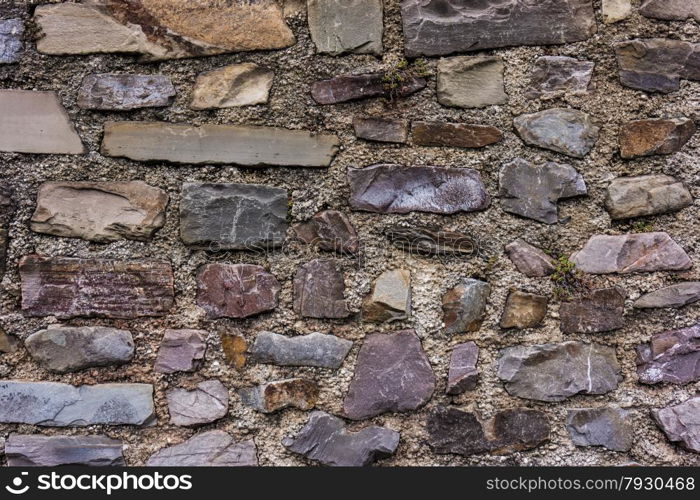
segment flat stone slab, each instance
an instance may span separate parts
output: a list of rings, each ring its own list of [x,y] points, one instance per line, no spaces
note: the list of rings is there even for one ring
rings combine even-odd
[[[605,202],[605,207],[612,219],[616,220],[644,216],[661,214],[678,211],[692,204],[693,199],[690,193],[683,183],[670,176],[653,174],[633,177],[622,177],[614,179],[608,186]]]
[[[295,313],[301,317],[320,318],[347,318],[350,314],[345,298],[345,287],[343,273],[338,269],[336,261],[329,259],[315,259],[300,266],[294,277],[293,286],[294,295],[293,306]]]
[[[595,235],[590,238],[582,250],[572,255],[571,260],[579,269],[587,273],[597,274],[646,272],[684,270],[692,267],[692,261],[683,249],[666,232],[650,232],[646,233],[615,235]]]
[[[479,376],[477,365],[479,353],[479,348],[473,341],[463,343],[453,346],[450,358],[446,393],[449,395],[458,395],[476,388]]]
[[[555,261],[548,255],[540,249],[526,242],[525,240],[519,238],[505,246],[505,251],[507,255],[516,267],[518,271],[529,277],[542,277],[550,275],[555,271],[556,265]]]
[[[675,118],[671,119],[653,119],[632,121],[625,124],[621,127],[619,139],[620,149],[620,156],[627,159],[645,156],[665,154],[672,154],[679,151],[690,139],[696,131],[696,126],[692,120],[685,118]]]
[[[310,220],[294,225],[292,228],[297,238],[305,243],[326,251],[334,251],[343,254],[356,254],[359,250],[359,239],[355,228],[350,220],[344,213],[334,210],[326,210],[315,214]]]
[[[0,115],[0,128],[3,132],[0,136],[0,151],[9,152],[47,154],[84,154],[86,150],[62,104],[55,92],[48,92],[0,89],[0,107],[3,111]]]
[[[101,153],[106,156],[123,157],[138,161],[164,161],[182,164],[231,164],[249,166],[328,167],[338,150],[339,142],[337,136],[328,134],[313,135],[308,131],[271,127],[208,124],[200,126],[159,122],[122,121],[105,123]]]
[[[310,416],[308,421],[295,437],[286,437],[281,443],[291,451],[302,455],[311,460],[317,461],[325,465],[338,466],[353,466],[357,467],[369,465],[377,460],[391,456],[397,449],[400,437],[399,433],[386,427],[368,426],[356,432],[348,431],[345,424],[341,419],[321,411],[315,411]]]
[[[213,422],[226,416],[228,412],[229,398],[228,390],[219,380],[214,379],[201,382],[192,390],[181,388],[172,389],[166,393],[171,424],[188,427],[197,426]]]
[[[114,383],[76,386],[53,382],[30,382],[15,380],[0,381],[0,400],[4,402],[0,407],[0,423],[17,423],[53,427],[80,427],[92,425],[152,425],[156,419],[153,400],[153,386],[149,384],[131,383]]]
[[[503,79],[504,65],[501,57],[493,56],[460,56],[462,57],[443,58],[438,61],[437,70],[437,97],[440,105],[464,108],[481,108],[491,105],[506,104],[508,96],[505,92]]]
[[[519,329],[532,328],[540,325],[546,314],[547,310],[548,298],[545,296],[518,291],[512,291],[508,295],[500,322],[500,328],[514,328]]]
[[[631,16],[632,10],[631,0],[602,0],[602,12],[603,22],[606,24],[612,24],[624,20]]]
[[[367,117],[355,116],[353,119],[353,126],[356,137],[367,140],[379,142],[396,143],[406,143],[408,139],[409,122],[405,120],[377,117]]]
[[[375,281],[371,293],[364,299],[362,309],[362,320],[373,322],[388,322],[404,320],[409,317],[411,310],[411,302],[410,271],[405,269],[394,269],[383,272]]]
[[[526,144],[558,152],[576,158],[584,158],[591,150],[597,141],[600,129],[589,115],[579,110],[564,108],[553,108],[530,114],[525,114],[515,117],[513,123],[518,134]]]
[[[22,39],[25,29],[22,19],[16,18],[11,19],[0,19],[0,64],[6,64],[15,63],[20,60],[23,48]]]
[[[221,430],[211,430],[196,434],[191,438],[179,444],[163,448],[152,455],[145,465],[155,467],[222,467],[258,466],[257,450],[253,439],[238,442],[234,441],[233,437]]]
[[[519,0],[504,0],[495,5],[491,2],[469,3],[469,4],[445,2],[441,0],[406,0],[401,3],[402,16],[407,56],[412,57],[421,55],[432,56],[520,45],[546,45],[561,44],[586,40],[596,32],[595,16],[591,0],[547,0],[535,2],[523,2]]]
[[[501,141],[503,137],[502,131],[492,126],[476,125],[458,123],[436,122],[413,122],[412,129],[412,137],[414,145],[423,146],[455,147],[466,148],[480,148]]]
[[[660,289],[643,295],[633,303],[633,307],[638,308],[652,308],[673,307],[678,308],[695,302],[700,300],[700,282],[684,282],[665,287]]]
[[[170,198],[165,191],[148,185],[142,181],[114,182],[44,182],[39,189],[36,208],[29,225],[33,231],[56,236],[81,238],[89,241],[108,242],[123,239],[148,240],[165,224],[165,212]]]
[[[600,407],[598,408],[585,408],[568,410],[566,428],[573,443],[577,446],[600,446],[614,451],[623,452],[629,451],[633,445],[634,431],[630,421],[629,411],[614,407]]]
[[[23,257],[19,264],[22,298],[22,311],[28,316],[55,316],[59,318],[83,317],[128,318],[166,315],[174,304],[174,280],[171,263],[159,260],[132,260],[88,259],[65,257],[45,257],[34,254]]]
[[[171,81],[166,75],[117,74],[91,74],[84,78],[78,94],[77,103],[80,108],[94,110],[128,110],[152,107],[166,107],[173,103],[176,91]]]
[[[154,367],[154,371],[160,373],[191,372],[197,370],[203,362],[206,351],[206,340],[208,332],[202,330],[182,329],[177,330],[169,329],[164,331],[164,335],[159,347],[157,356]]]
[[[382,46],[383,24],[383,0],[308,0],[307,5],[308,20],[310,34],[318,52],[333,55],[338,55],[346,53],[382,55],[383,50]]]
[[[686,384],[700,380],[700,324],[685,328],[668,331],[653,335],[650,343],[637,346],[637,372],[640,383],[649,384],[669,383],[674,384]]]
[[[684,21],[692,18],[697,21],[700,21],[700,5],[697,1],[679,0],[645,0],[639,9],[639,13],[646,17],[664,20],[673,20]]]
[[[8,466],[13,467],[51,467],[72,465],[87,466],[125,466],[122,441],[99,435],[75,436],[53,436],[10,434],[5,443],[5,450]]]
[[[596,333],[612,331],[624,327],[625,323],[623,315],[624,311],[625,295],[624,290],[617,287],[592,290],[586,295],[562,302],[560,306],[561,330],[565,333]]]
[[[468,278],[463,280],[445,293],[442,299],[443,318],[446,333],[452,334],[478,331],[482,322],[491,289],[489,283],[475,279]]]
[[[53,327],[33,333],[25,341],[25,346],[34,360],[43,367],[51,371],[63,373],[76,371],[91,367],[118,365],[130,362],[133,357],[135,348],[132,336],[129,331],[99,326],[91,327]]]
[[[485,210],[489,205],[491,200],[478,171],[472,169],[431,166],[406,166],[394,164],[378,164],[363,168],[348,168],[348,178],[351,192],[349,202],[352,209],[380,213],[408,213],[414,211],[447,214]]]
[[[682,403],[664,408],[652,410],[652,414],[658,425],[670,441],[677,442],[684,448],[689,451],[700,453],[700,422],[698,422],[698,415],[700,412],[700,396],[694,396]]]
[[[264,68],[252,63],[243,63],[225,66],[214,70],[200,73],[197,77],[193,91],[190,107],[197,110],[227,108],[255,105],[267,103],[274,78],[274,71]]]
[[[315,382],[301,378],[291,378],[283,380],[269,382],[253,387],[243,388],[238,391],[241,398],[242,403],[266,414],[276,412],[288,408],[294,408],[305,411],[314,408],[319,396],[320,389]]]
[[[460,255],[465,257],[474,256],[477,249],[477,242],[472,236],[456,231],[447,231],[435,226],[420,226],[412,225],[408,227],[395,224],[391,226],[384,232],[395,247],[414,254],[437,255]]]
[[[621,369],[616,356],[614,348],[598,344],[572,341],[555,344],[545,344],[529,346],[521,345],[503,349],[498,364],[498,377],[505,382],[505,387],[508,393],[522,398],[543,401],[562,401],[577,394],[605,394],[617,388],[618,384],[622,380]]]
[[[424,78],[416,77],[408,77],[399,88],[393,89],[386,82],[387,73],[377,73],[354,75],[343,75],[313,83],[311,87],[311,96],[318,104],[325,105],[335,104],[362,99],[381,97],[387,98],[406,97],[426,87],[427,83]]]
[[[15,204],[13,199],[12,190],[6,185],[0,183],[0,280],[6,271],[6,264],[7,250],[9,243],[9,225],[15,212]]]
[[[290,337],[271,332],[263,331],[258,334],[250,351],[252,358],[259,363],[266,363],[283,366],[305,366],[338,369],[341,365],[352,347],[353,342],[335,336],[316,332],[306,335]]]
[[[552,99],[566,94],[579,95],[584,94],[588,91],[595,65],[592,61],[579,60],[574,58],[562,56],[542,56],[536,60],[531,74],[529,86],[525,92],[525,96],[531,99]]]

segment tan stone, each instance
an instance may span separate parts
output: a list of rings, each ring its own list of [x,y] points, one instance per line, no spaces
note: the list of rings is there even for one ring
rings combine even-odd
[[[405,269],[395,269],[383,272],[375,282],[371,294],[365,298],[362,311],[362,319],[366,321],[378,322],[402,320],[407,318],[410,313],[411,296],[410,283],[410,272]]]
[[[228,66],[199,74],[196,81],[190,106],[194,110],[235,107],[267,103],[274,76],[274,72],[252,63],[242,63]]]
[[[466,108],[478,108],[496,104],[503,104],[507,102],[507,96],[505,92],[503,76],[504,68],[503,60],[496,56],[460,56],[440,59],[438,66],[437,92],[438,100],[442,105]]]
[[[221,337],[221,345],[226,361],[239,370],[243,368],[246,362],[247,343],[244,337],[240,335],[222,334]]]
[[[631,0],[602,0],[602,11],[603,23],[610,24],[618,22],[627,18],[631,15],[632,11]]]
[[[544,318],[546,313],[548,299],[544,296],[517,291],[513,291],[508,296],[500,323],[501,328],[514,328],[521,329],[534,327],[540,324]]]

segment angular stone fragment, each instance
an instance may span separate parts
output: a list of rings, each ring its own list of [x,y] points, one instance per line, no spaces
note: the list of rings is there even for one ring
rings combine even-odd
[[[38,6],[34,19],[41,29],[41,37],[37,43],[37,50],[43,53],[57,55],[103,53],[122,53],[141,54],[146,61],[211,55],[234,52],[285,48],[295,42],[294,35],[284,21],[282,9],[275,0],[257,0],[253,2],[222,2],[218,0],[199,0],[193,5],[190,0],[92,0],[83,4],[67,3]]]
[[[566,428],[574,444],[578,446],[602,446],[613,451],[626,452],[631,449],[633,442],[633,429],[629,421],[628,411],[613,407],[601,407],[599,408],[585,408],[568,410]]]
[[[590,238],[582,250],[576,253],[571,257],[571,261],[582,271],[593,274],[625,273],[683,270],[692,268],[692,261],[683,249],[666,232],[650,232],[646,233],[615,235],[595,235]]]
[[[55,427],[99,425],[152,425],[155,421],[153,394],[153,386],[149,384],[127,383],[114,383],[76,386],[53,382],[30,382],[15,380],[0,381],[0,421],[6,423],[19,423]]]
[[[479,376],[477,365],[479,350],[478,346],[474,342],[471,341],[455,345],[452,350],[450,360],[446,393],[449,395],[458,395],[470,390],[475,389]]]
[[[622,84],[629,87],[650,92],[670,93],[680,89],[680,79],[695,80],[700,80],[700,66],[696,62],[700,55],[700,43],[693,43],[677,40],[658,38],[652,39],[637,39],[614,44],[615,51],[620,72],[620,79]]]
[[[627,159],[636,157],[663,154],[672,154],[680,150],[696,132],[696,126],[692,120],[685,118],[675,118],[673,119],[653,119],[628,122],[621,128],[619,139],[621,157]]]
[[[372,322],[391,322],[406,319],[410,315],[411,303],[410,271],[403,269],[395,269],[383,272],[375,281],[371,293],[364,299],[362,310],[362,320]]]
[[[413,330],[404,330],[390,334],[371,334],[366,336],[358,355],[355,371],[343,404],[344,415],[354,420],[366,419],[388,412],[405,412],[414,410],[424,405],[431,397],[435,388],[435,376],[421,345],[420,341]]]
[[[675,20],[684,21],[692,18],[697,21],[700,21],[700,3],[696,0],[645,0],[639,9],[639,13],[646,17],[665,20]]]
[[[23,21],[17,17],[12,19],[0,19],[0,64],[17,63],[20,59],[23,46],[22,39],[25,29]]]
[[[637,371],[640,383],[647,384],[669,383],[676,384],[685,384],[700,380],[700,324],[691,327],[668,331],[653,335],[649,344],[644,344],[637,347]]]
[[[495,56],[464,56],[440,59],[437,66],[437,98],[441,105],[465,108],[478,108],[507,102],[503,78],[504,67],[502,58]]]
[[[577,158],[582,158],[589,153],[597,141],[600,128],[594,122],[589,115],[579,110],[563,108],[554,108],[530,114],[524,114],[514,118],[514,126],[518,134],[526,144],[551,150]]]
[[[47,154],[85,154],[85,149],[70,119],[55,92],[46,92],[4,89],[0,91],[0,131],[0,151],[9,152]]]
[[[394,164],[379,164],[361,168],[348,168],[348,176],[351,192],[349,203],[352,209],[381,213],[406,213],[414,211],[450,214],[462,211],[467,212],[487,209],[490,203],[490,197],[486,190],[478,171],[462,167],[458,168],[431,166],[406,166]]]
[[[693,203],[693,199],[690,193],[683,183],[670,176],[664,175],[645,175],[634,177],[622,177],[613,180],[608,187],[605,203],[605,208],[609,212],[611,219],[622,219],[643,216],[661,214],[677,211]]]
[[[585,94],[588,90],[591,80],[595,64],[591,61],[584,61],[569,57],[561,56],[544,56],[536,59],[528,88],[524,94],[530,99],[541,98],[554,98],[568,93],[575,94]]]
[[[105,122],[101,153],[106,156],[123,157],[138,161],[164,161],[183,164],[232,164],[248,166],[328,167],[338,149],[338,136],[327,134],[312,135],[309,131],[271,127],[207,124],[200,126],[162,122]]]
[[[607,24],[611,24],[628,18],[632,13],[631,0],[602,0],[602,10],[603,22]]]
[[[406,227],[395,225],[388,228],[385,233],[394,246],[407,252],[434,255],[450,255],[473,256],[477,250],[477,244],[474,238],[466,234],[454,231],[445,231],[435,227],[428,227],[414,226]]]
[[[197,304],[205,310],[209,318],[244,318],[272,310],[278,305],[278,298],[281,286],[277,279],[260,266],[251,264],[235,264],[214,263],[204,265],[197,273]]]
[[[356,137],[367,140],[392,143],[406,143],[408,138],[408,121],[404,120],[378,117],[365,117],[355,116],[353,119],[353,126]]]
[[[11,434],[5,442],[5,450],[8,466],[13,467],[28,467],[37,466],[42,467],[71,466],[125,466],[121,441],[100,435],[72,436],[52,436]]]
[[[34,254],[23,257],[19,264],[22,298],[22,311],[29,316],[55,316],[59,318],[83,317],[130,318],[149,316],[162,316],[168,313],[174,302],[174,278],[170,263],[159,260],[136,260],[124,261],[104,259],[88,259],[64,257],[45,257]]]
[[[427,83],[424,78],[416,77],[407,77],[398,88],[392,89],[385,80],[386,73],[370,73],[372,74],[350,75],[338,76],[330,79],[315,82],[311,87],[312,98],[319,104],[323,105],[336,104],[354,100],[378,97],[406,97],[426,87]]]
[[[225,467],[258,466],[257,451],[255,444],[252,439],[238,442],[234,441],[233,437],[221,430],[212,430],[196,434],[191,438],[179,444],[160,449],[149,458],[146,465],[152,467]]]
[[[339,55],[345,53],[367,54],[382,55],[383,17],[383,0],[308,0],[307,5],[308,19],[310,35],[319,53],[327,53],[333,55]]]
[[[78,94],[77,104],[81,109],[102,110],[128,110],[151,107],[163,107],[171,105],[177,92],[170,79],[165,75],[91,74],[84,78]]]
[[[181,371],[188,372],[192,372],[199,368],[204,358],[206,350],[206,342],[207,332],[200,330],[183,329],[179,330],[167,329],[165,332],[158,350],[158,354],[155,362],[154,371],[161,373],[173,373]]]
[[[252,63],[241,63],[227,66],[198,74],[195,84],[190,107],[197,110],[238,107],[267,103],[274,78],[274,71],[264,68]]]
[[[614,348],[598,344],[569,341],[557,344],[545,344],[529,346],[521,345],[502,350],[498,365],[498,377],[503,380],[508,393],[522,398],[543,401],[562,401],[569,397],[580,393],[587,394],[604,394],[614,390],[622,379],[621,371]]]
[[[536,327],[541,323],[546,314],[548,300],[546,296],[527,293],[519,291],[514,291],[508,295],[503,313],[500,322],[501,328],[515,328],[520,329]]]
[[[490,292],[490,285],[482,281],[470,278],[463,280],[444,295],[442,299],[445,329],[446,333],[451,334],[476,331],[480,328]]]
[[[192,390],[178,388],[168,391],[166,395],[171,424],[190,427],[210,423],[225,417],[228,412],[229,398],[228,390],[219,380],[213,379],[201,382]]]
[[[331,466],[352,466],[357,467],[369,465],[377,460],[391,456],[399,445],[400,433],[384,427],[374,426],[368,426],[356,432],[346,430],[345,424],[341,419],[321,411],[314,411],[310,416],[306,424],[295,437],[287,437],[281,443],[292,452],[302,454],[307,458]]]
[[[0,184],[0,280],[6,271],[6,262],[7,250],[9,242],[9,224],[15,211],[15,206],[12,197],[12,192],[8,186]]]
[[[561,329],[563,333],[595,333],[612,331],[624,327],[624,320],[623,316],[624,310],[625,294],[623,290],[616,287],[593,290],[587,295],[562,302],[560,307]]]
[[[555,271],[556,265],[555,260],[538,248],[528,243],[522,239],[518,238],[505,246],[506,253],[510,259],[519,271],[529,277],[543,277],[551,274]]]
[[[682,447],[690,451],[700,453],[700,421],[697,416],[700,415],[700,396],[694,396],[682,403],[664,408],[652,410],[652,414],[658,425],[670,441],[675,442],[679,442]]]
[[[502,139],[503,135],[499,129],[489,126],[455,123],[433,122],[413,122],[412,131],[413,144],[421,146],[456,147],[465,148],[480,148],[498,142]]]
[[[348,217],[341,212],[333,210],[326,210],[316,214],[308,221],[294,225],[292,228],[297,238],[306,243],[317,247],[322,250],[329,251],[335,251],[342,254],[346,253],[353,254],[357,253],[359,249],[359,242],[357,232]]]
[[[241,370],[245,365],[247,357],[246,354],[248,346],[246,339],[242,335],[222,334],[221,337],[221,346],[225,357],[228,363],[234,366],[236,369]]]
[[[240,389],[239,393],[242,403],[264,413],[272,413],[290,407],[308,411],[314,407],[319,395],[319,387],[315,382],[300,378],[289,379],[270,382],[253,387]]]
[[[654,308],[673,307],[678,308],[695,302],[700,300],[700,282],[682,282],[643,295],[633,303],[633,307],[638,308]]]
[[[343,274],[337,269],[335,261],[328,259],[315,259],[299,267],[293,282],[294,296],[293,307],[298,316],[316,318],[344,318],[350,315],[344,296],[345,287]]]
[[[499,175],[499,195],[501,199],[501,207],[504,211],[542,222],[552,224],[558,221],[558,211],[557,202],[562,199],[586,195],[587,189],[583,178],[571,165],[552,162],[536,165],[521,158],[517,158],[512,161],[503,165]]]
[[[412,57],[420,55],[432,56],[520,45],[544,45],[561,44],[585,40],[596,32],[596,24],[591,0],[547,0],[532,2],[525,2],[518,0],[501,0],[495,4],[491,1],[483,2],[445,2],[441,0],[406,0],[401,3],[403,24],[407,56]]]
[[[8,334],[0,326],[0,353],[11,353],[16,351],[19,343],[18,339]]]
[[[307,366],[336,369],[340,366],[352,347],[353,342],[338,337],[317,332],[301,336],[289,337],[271,332],[263,331],[258,334],[252,347],[250,353],[254,360],[260,363],[268,363],[283,366]]]
[[[25,346],[34,360],[48,370],[61,373],[71,372],[98,366],[119,365],[130,362],[134,355],[134,342],[130,332],[106,327],[62,327],[58,326],[35,332],[26,339]]]
[[[115,241],[123,238],[139,240],[147,240],[165,224],[165,212],[170,198],[165,191],[148,185],[140,181],[131,181],[125,182],[111,181],[109,182],[44,182],[39,189],[36,209],[29,224],[33,231],[63,237],[76,237],[91,241],[104,242]]]

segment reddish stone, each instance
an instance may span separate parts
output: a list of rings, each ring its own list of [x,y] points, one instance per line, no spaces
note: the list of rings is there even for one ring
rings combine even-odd
[[[327,210],[318,213],[309,220],[295,225],[293,229],[296,236],[305,243],[316,246],[321,250],[355,254],[359,248],[358,236],[354,227],[346,215],[341,212],[333,210]]]
[[[360,99],[375,97],[404,97],[423,89],[427,84],[425,78],[408,77],[399,88],[391,89],[385,81],[385,73],[372,73],[374,74],[350,75],[339,76],[329,79],[316,82],[311,86],[311,95],[316,102],[323,105],[340,103]]]
[[[303,317],[320,318],[344,318],[350,315],[344,296],[345,288],[343,274],[337,269],[333,260],[327,259],[315,259],[301,266],[294,279],[294,309],[297,314]]]
[[[432,122],[414,122],[412,129],[413,143],[420,146],[458,147],[463,148],[480,148],[500,141],[503,136],[502,132],[498,129],[494,127],[488,126],[454,123]]]

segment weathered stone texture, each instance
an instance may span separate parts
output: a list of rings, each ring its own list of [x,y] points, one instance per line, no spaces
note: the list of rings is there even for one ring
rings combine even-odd
[[[383,17],[383,0],[308,0],[307,6],[309,29],[313,41],[319,53],[327,53],[333,55],[339,55],[345,53],[367,54],[382,55]]]
[[[637,371],[640,383],[647,384],[669,383],[676,384],[686,384],[700,380],[700,325],[669,331],[653,335],[650,342],[637,347]]]
[[[477,369],[477,364],[479,353],[479,348],[474,342],[471,341],[455,345],[452,350],[448,372],[447,391],[447,395],[459,395],[466,391],[475,389],[479,377],[479,373]]]
[[[524,94],[530,99],[539,98],[549,99],[568,94],[585,94],[588,90],[591,80],[595,63],[564,56],[543,56],[536,60],[528,88]]]
[[[465,108],[479,108],[491,105],[506,104],[508,95],[505,93],[503,76],[504,66],[502,58],[493,56],[461,56],[463,57],[444,58],[439,60],[437,68],[437,98],[441,105]]]
[[[380,322],[389,322],[401,320],[408,318],[411,306],[410,271],[402,269],[384,271],[375,281],[371,293],[363,301],[362,316],[363,321]]]
[[[365,117],[355,116],[353,119],[353,126],[356,137],[367,140],[379,142],[398,143],[406,143],[408,138],[408,121],[404,120],[378,117]]]
[[[6,184],[0,184],[0,280],[6,271],[6,260],[9,241],[9,225],[15,211],[15,204],[12,195],[11,189]]]
[[[350,315],[345,299],[345,287],[343,274],[338,270],[336,262],[330,259],[314,259],[300,267],[295,276],[293,285],[294,291],[294,299],[293,306],[296,313],[300,316],[314,318],[344,318]]]
[[[271,332],[263,331],[258,334],[252,347],[250,353],[254,360],[260,363],[268,363],[283,366],[307,366],[336,369],[340,366],[352,347],[353,342],[334,336],[316,332],[301,336],[289,337]]]
[[[676,118],[672,119],[653,119],[628,122],[621,127],[619,140],[621,157],[626,159],[644,156],[675,153],[680,150],[696,131],[696,126],[692,120],[685,118]]]
[[[445,231],[438,227],[414,226],[406,227],[398,225],[393,225],[388,228],[385,233],[394,246],[407,252],[432,255],[461,255],[466,257],[474,255],[477,249],[477,242],[472,236],[455,231]]]
[[[228,389],[217,379],[202,381],[192,390],[180,388],[173,389],[167,392],[168,411],[170,415],[170,422],[175,425],[191,427],[211,423],[224,417],[228,414],[229,396]]]
[[[491,289],[488,283],[478,280],[469,278],[464,280],[446,292],[442,299],[443,317],[446,333],[451,334],[476,331],[480,328],[488,299]]]
[[[585,408],[568,410],[566,428],[574,444],[578,446],[602,446],[613,451],[626,452],[632,448],[634,433],[629,417],[629,412],[616,407],[601,407],[599,408]]]
[[[316,214],[308,221],[294,225],[292,228],[297,238],[306,243],[317,247],[322,250],[329,251],[335,251],[342,254],[346,253],[353,254],[357,253],[360,247],[357,233],[352,223],[346,215],[341,212],[333,210],[326,210]]]
[[[292,378],[283,380],[269,382],[253,387],[239,389],[239,393],[242,403],[264,413],[271,413],[292,407],[301,410],[309,410],[314,407],[319,396],[319,388],[317,384],[310,380],[299,378]]]
[[[596,125],[591,116],[579,110],[563,108],[554,108],[530,114],[524,114],[514,118],[514,126],[518,134],[526,144],[551,150],[577,158],[583,158],[588,154],[597,142],[600,128]]]
[[[602,10],[603,22],[607,24],[612,24],[623,20],[629,17],[632,13],[632,9],[631,0],[602,0]]]
[[[397,89],[391,89],[385,80],[386,73],[370,73],[372,74],[344,75],[316,82],[311,87],[311,96],[318,104],[325,105],[336,104],[356,100],[377,97],[406,97],[421,90],[426,87],[427,83],[425,79],[420,77],[408,77]]]
[[[679,404],[670,406],[665,408],[652,410],[652,414],[658,425],[666,435],[669,440],[673,442],[678,442],[683,448],[700,454],[700,420],[697,418],[700,413],[700,396],[695,396]]]
[[[179,371],[190,372],[195,371],[201,364],[204,358],[206,350],[206,342],[207,332],[200,330],[193,330],[187,329],[177,330],[167,329],[159,346],[157,358],[155,362],[154,371],[161,373],[174,373]]]
[[[595,290],[583,296],[570,299],[561,303],[559,314],[561,319],[561,330],[565,333],[595,333],[612,331],[624,327],[625,322],[623,316],[624,310],[625,294],[623,290],[616,287]]]
[[[257,449],[252,439],[238,442],[234,441],[233,437],[221,430],[212,430],[197,434],[191,438],[179,444],[163,448],[151,455],[146,464],[147,466],[158,467],[224,467],[258,466]]]
[[[682,21],[693,18],[696,21],[700,21],[700,3],[696,0],[645,0],[638,11],[642,15],[651,18],[666,20],[677,20]]]
[[[91,74],[84,78],[78,94],[77,104],[81,109],[100,110],[128,110],[151,107],[163,107],[171,105],[177,92],[170,79],[164,75],[114,74]]]
[[[693,199],[690,193],[683,183],[670,176],[653,174],[634,177],[622,177],[613,180],[608,187],[605,203],[605,207],[612,219],[621,219],[675,212],[692,204]]]
[[[505,252],[516,267],[518,271],[529,277],[543,277],[551,274],[555,271],[556,265],[555,260],[538,248],[528,243],[522,239],[518,238],[505,246]]]
[[[503,137],[502,132],[498,129],[491,126],[456,123],[436,122],[419,122],[413,122],[412,131],[412,137],[414,145],[423,146],[456,147],[463,148],[480,148],[500,141]]]
[[[11,434],[5,443],[5,450],[8,466],[13,467],[51,467],[72,465],[87,466],[125,466],[121,441],[100,435],[72,436],[44,436],[36,434],[29,435],[17,434]]]
[[[536,327],[540,324],[546,315],[548,299],[545,296],[517,291],[513,291],[508,295],[501,318],[500,323],[501,328],[515,328],[520,329]]]
[[[700,300],[700,282],[683,282],[659,289],[643,295],[632,304],[636,308],[644,308],[681,307]]]
[[[0,19],[0,64],[6,64],[15,63],[20,60],[23,47],[22,39],[25,29],[23,21],[17,17],[13,19]]]
[[[252,63],[242,63],[227,66],[198,74],[195,84],[190,107],[197,110],[238,107],[267,103],[274,78],[274,71],[264,68]]]

